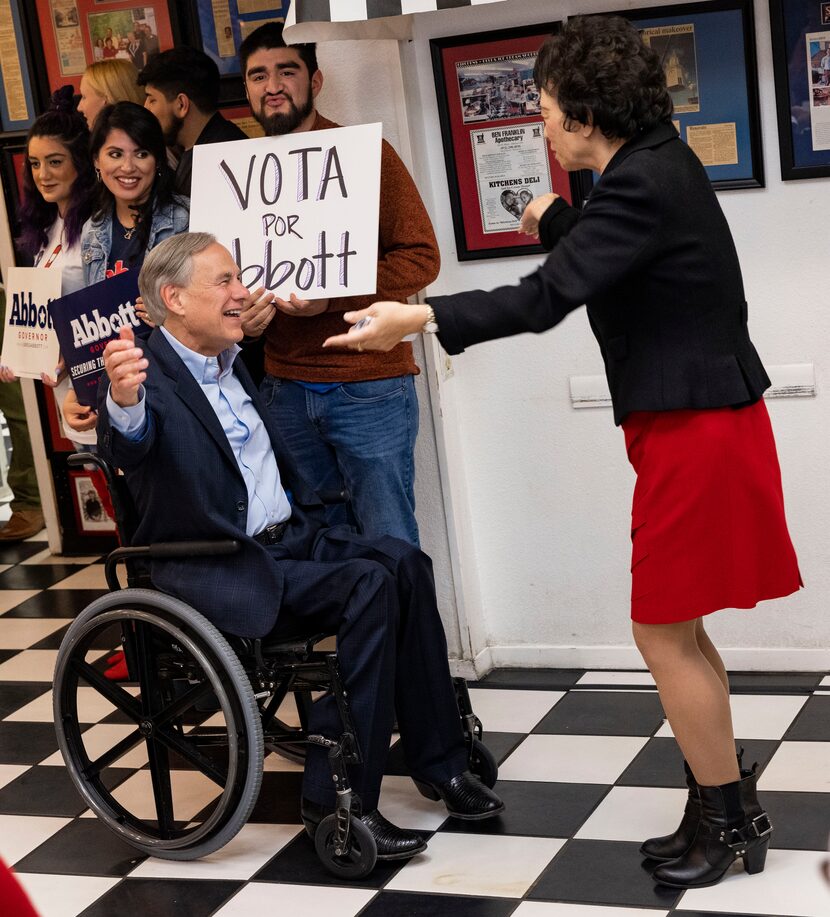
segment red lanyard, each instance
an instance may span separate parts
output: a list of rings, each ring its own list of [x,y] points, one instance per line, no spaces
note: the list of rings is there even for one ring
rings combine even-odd
[[[62,243],[59,243],[53,251],[49,258],[43,266],[45,268],[49,268],[54,262],[60,253],[62,249]]]

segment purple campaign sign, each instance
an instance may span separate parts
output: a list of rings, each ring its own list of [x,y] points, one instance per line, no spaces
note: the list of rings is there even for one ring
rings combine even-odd
[[[92,407],[96,406],[98,381],[104,370],[103,353],[106,343],[111,339],[118,337],[121,327],[129,326],[140,335],[149,328],[136,316],[134,304],[138,294],[138,271],[127,271],[113,277],[52,301],[49,306],[51,318],[60,343],[60,350],[79,402]]]

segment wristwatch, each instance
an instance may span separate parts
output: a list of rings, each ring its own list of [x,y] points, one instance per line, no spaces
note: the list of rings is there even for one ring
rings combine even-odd
[[[422,333],[429,333],[431,334],[439,331],[434,310],[428,303],[427,305],[427,317],[422,328]]]

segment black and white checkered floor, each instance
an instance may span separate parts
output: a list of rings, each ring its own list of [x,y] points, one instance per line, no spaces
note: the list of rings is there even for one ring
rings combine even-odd
[[[41,541],[0,549],[0,854],[15,870],[43,917],[198,917],[260,914],[383,917],[634,917],[754,915],[828,917],[830,894],[819,875],[830,832],[830,677],[826,674],[734,675],[734,724],[748,761],[760,761],[762,798],[776,827],[765,873],[749,878],[739,868],[716,887],[683,892],[655,886],[640,864],[639,841],[674,829],[684,801],[680,757],[648,673],[571,670],[494,671],[470,693],[502,768],[498,789],[508,805],[504,816],[486,823],[461,823],[447,818],[441,806],[421,798],[391,756],[380,808],[391,820],[429,834],[429,852],[404,865],[380,866],[364,881],[339,885],[320,865],[298,822],[299,767],[272,754],[267,758],[262,793],[250,822],[226,848],[199,862],[181,863],[149,859],[117,840],[88,811],[66,776],[51,723],[51,679],[57,648],[70,618],[105,589],[102,566],[93,559],[51,558]],[[82,720],[104,740],[117,740],[124,725],[109,721],[107,707],[91,702],[83,706]],[[147,773],[140,759],[120,769],[119,793],[150,800]],[[193,784],[193,812],[204,807],[203,786]],[[181,771],[184,783],[198,775]]]

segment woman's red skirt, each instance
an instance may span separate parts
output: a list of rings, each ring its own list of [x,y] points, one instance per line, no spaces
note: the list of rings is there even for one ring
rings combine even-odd
[[[760,601],[792,594],[802,585],[796,556],[787,528],[776,447],[764,400],[747,407],[631,413],[623,423],[628,457],[637,475],[632,511],[632,620],[648,624],[664,624],[694,619],[723,608],[752,608]]]

